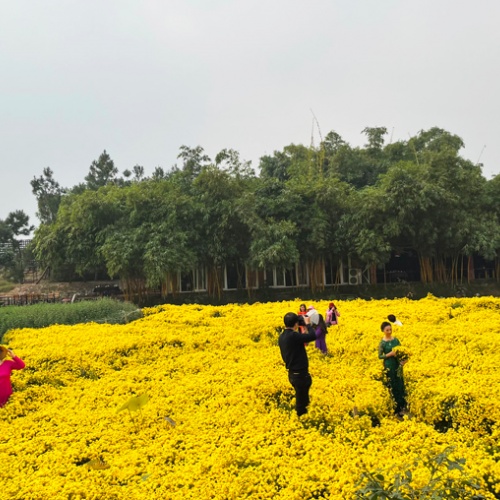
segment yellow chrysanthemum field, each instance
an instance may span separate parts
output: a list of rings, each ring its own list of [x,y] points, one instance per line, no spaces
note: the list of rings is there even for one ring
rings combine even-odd
[[[327,333],[328,356],[323,356],[311,343],[308,347],[312,379],[310,412],[299,419],[293,410],[294,400],[277,344],[284,313],[298,310],[300,301],[246,305],[208,306],[163,306],[144,310],[144,318],[124,326],[91,324],[10,331],[3,340],[26,362],[26,370],[13,373],[14,394],[0,413],[1,499],[268,499],[353,498],[361,472],[381,469],[388,476],[411,467],[414,482],[426,483],[428,472],[417,459],[454,447],[453,457],[466,459],[463,473],[480,481],[480,494],[489,499],[500,498],[500,398],[500,299],[488,297],[465,299],[440,299],[430,296],[423,300],[339,301],[340,325]],[[377,358],[381,322],[391,313],[404,323],[393,332],[412,354],[404,369],[411,415],[400,421],[393,417],[388,390],[382,381],[382,361]],[[314,303],[320,312],[326,312],[327,301]]]

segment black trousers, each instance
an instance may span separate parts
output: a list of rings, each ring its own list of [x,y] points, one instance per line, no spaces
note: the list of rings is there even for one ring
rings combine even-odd
[[[289,380],[292,386],[294,387],[296,396],[296,410],[298,417],[306,413],[307,413],[307,407],[310,401],[309,398],[309,390],[312,384],[312,378],[308,372],[294,372],[289,369],[288,374]]]

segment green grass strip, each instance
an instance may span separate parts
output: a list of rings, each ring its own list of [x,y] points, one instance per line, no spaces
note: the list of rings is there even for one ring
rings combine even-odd
[[[33,305],[0,307],[0,342],[6,332],[12,329],[31,328],[41,328],[56,324],[62,324],[69,325],[92,322],[116,324],[125,324],[142,316],[142,312],[134,304],[115,300],[108,298],[103,298],[95,301],[84,301],[66,304],[41,303]]]

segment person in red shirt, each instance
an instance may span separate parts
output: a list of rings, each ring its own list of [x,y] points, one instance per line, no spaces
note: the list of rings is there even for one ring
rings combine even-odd
[[[7,402],[12,393],[11,376],[11,372],[14,370],[19,370],[25,368],[25,363],[17,356],[14,353],[11,349],[0,346],[0,407],[3,407]],[[6,359],[8,355],[11,359]]]
[[[300,316],[305,316],[307,313],[307,309],[305,304],[301,304],[299,308],[299,312],[297,314]],[[299,329],[300,333],[305,333],[307,332],[307,328],[304,326],[300,326],[299,324]]]

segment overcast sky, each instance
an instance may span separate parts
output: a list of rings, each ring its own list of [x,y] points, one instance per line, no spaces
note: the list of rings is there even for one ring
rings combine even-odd
[[[0,162],[2,177],[0,188],[0,218],[22,208],[36,225],[36,201],[29,182],[47,166],[53,170],[55,179],[66,188],[82,182],[93,160],[106,148],[120,172],[140,163],[149,176],[157,165],[167,169],[174,165],[181,145],[202,146],[212,159],[222,148],[234,148],[256,168],[259,158],[292,143],[311,144],[313,111],[323,136],[333,129],[354,147],[366,143],[361,132],[365,127],[385,126],[395,141],[436,125],[462,137],[466,145],[463,156],[484,165],[483,172],[487,178],[500,173],[500,4],[499,0],[307,0],[162,0],[0,0]],[[319,144],[317,128],[312,139]]]

